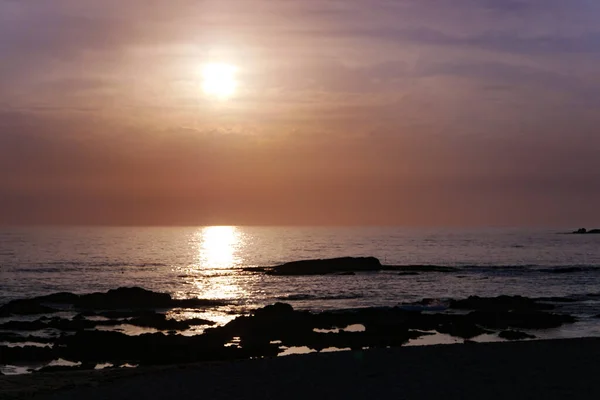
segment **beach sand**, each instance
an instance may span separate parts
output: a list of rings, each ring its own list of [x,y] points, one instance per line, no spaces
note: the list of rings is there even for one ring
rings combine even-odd
[[[600,398],[600,338],[447,345],[368,350],[361,352],[346,352],[302,355],[265,359],[119,370],[50,373],[8,377],[0,377],[0,399],[133,399],[306,399],[310,398],[381,399],[386,398],[409,399],[575,399]]]

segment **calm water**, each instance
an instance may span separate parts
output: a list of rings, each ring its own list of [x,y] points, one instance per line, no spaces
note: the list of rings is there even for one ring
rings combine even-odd
[[[394,304],[425,298],[462,297],[472,295],[520,294],[530,296],[560,296],[600,292],[600,236],[562,234],[569,229],[542,230],[498,229],[459,230],[453,229],[342,228],[200,227],[194,228],[31,228],[0,230],[0,303],[11,299],[64,291],[80,293],[105,290],[122,286],[137,286],[170,293],[176,296],[227,299],[238,305],[258,305],[285,299],[300,308],[320,309]],[[396,265],[417,264],[451,265],[464,268],[460,273],[425,273],[415,276],[400,276],[396,273],[372,273],[353,276],[295,277],[275,277],[239,271],[240,267],[267,266],[300,259],[366,255],[378,257],[383,263]],[[569,273],[553,273],[554,268],[581,266],[581,270]]]

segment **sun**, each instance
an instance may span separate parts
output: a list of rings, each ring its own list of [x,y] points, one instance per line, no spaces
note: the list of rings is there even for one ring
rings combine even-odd
[[[222,63],[211,63],[204,66],[202,73],[202,87],[205,94],[221,99],[226,99],[234,95],[237,88],[237,82],[235,78],[237,68],[233,65]]]

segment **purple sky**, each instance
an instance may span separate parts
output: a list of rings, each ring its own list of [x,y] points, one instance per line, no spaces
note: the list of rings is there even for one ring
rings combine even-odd
[[[572,227],[600,225],[600,2],[595,0],[209,0],[100,0],[0,0],[0,223],[139,224],[303,224],[492,225],[565,225]],[[218,101],[202,93],[201,70],[208,62],[223,62],[237,66],[238,91],[227,101]]]

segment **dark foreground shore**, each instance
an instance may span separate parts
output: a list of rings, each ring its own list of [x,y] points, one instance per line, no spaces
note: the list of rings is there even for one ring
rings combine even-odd
[[[326,353],[239,361],[206,363],[164,367],[149,367],[131,370],[61,372],[9,377],[0,377],[0,399],[129,399],[133,398],[156,399],[295,399],[318,398],[372,399],[383,398],[415,399],[566,399],[600,398],[600,386],[597,381],[600,371],[600,338],[471,344],[367,350],[358,352]]]

